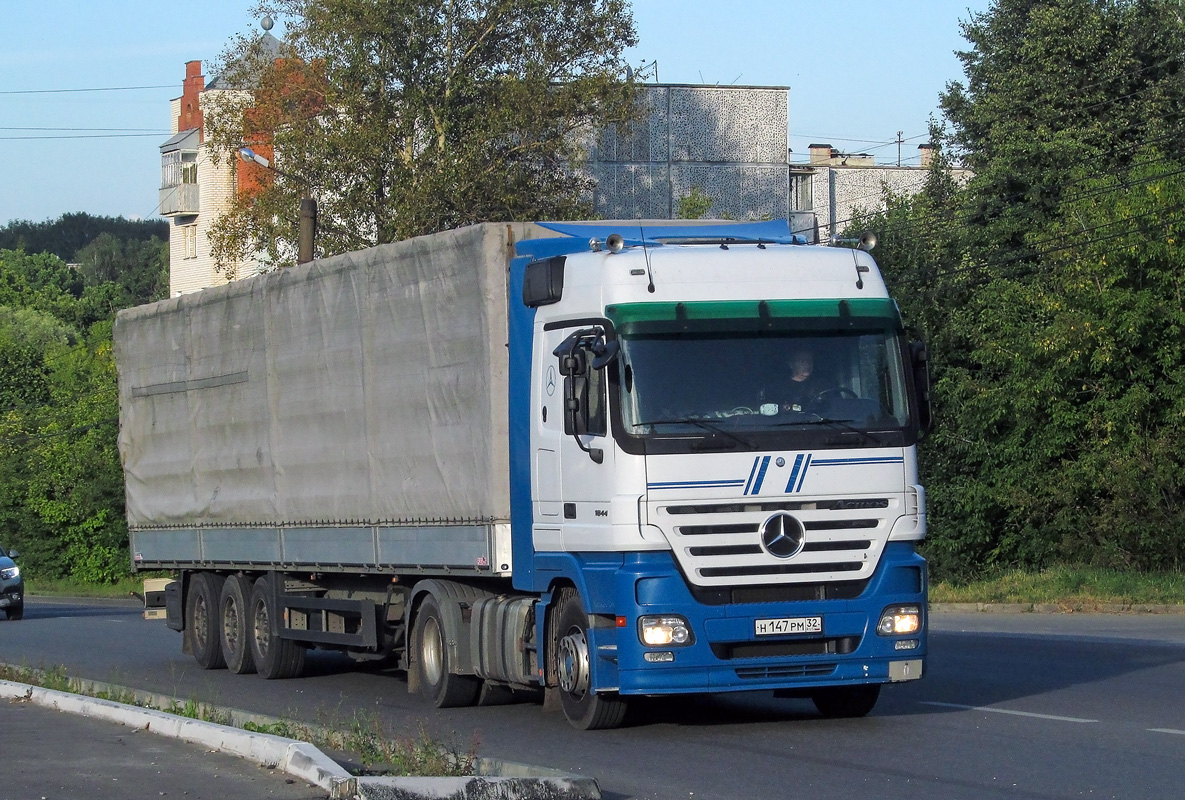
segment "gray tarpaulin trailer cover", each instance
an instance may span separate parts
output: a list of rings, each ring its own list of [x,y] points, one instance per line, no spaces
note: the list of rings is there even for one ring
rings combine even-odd
[[[513,240],[556,234],[530,224],[483,224],[324,259],[119,313],[114,330],[120,401],[119,447],[124,469],[133,558],[142,566],[178,567],[188,564],[433,565],[501,570],[509,561],[507,275]]]

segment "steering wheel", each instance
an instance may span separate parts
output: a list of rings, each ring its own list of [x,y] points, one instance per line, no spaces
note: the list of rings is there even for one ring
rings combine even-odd
[[[753,415],[756,413],[751,408],[743,406],[738,406],[727,412],[727,416],[748,415]]]
[[[843,386],[838,386],[825,389],[818,392],[811,397],[804,406],[809,407],[817,407],[825,403],[831,398],[859,400],[860,396],[850,388]]]

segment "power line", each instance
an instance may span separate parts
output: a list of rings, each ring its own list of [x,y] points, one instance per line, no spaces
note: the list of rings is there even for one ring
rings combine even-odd
[[[61,93],[111,92],[124,91],[151,90],[169,88],[176,88],[176,83],[167,85],[126,86],[114,87],[72,88],[60,89],[5,90],[0,93],[0,95],[56,94]]]
[[[76,139],[108,139],[127,138],[160,137],[166,133],[113,133],[111,134],[67,134],[16,136],[0,136],[0,140],[53,140]]]
[[[135,139],[147,136],[163,136],[167,134],[154,133],[156,134],[59,134],[48,136],[0,136],[0,141],[45,141],[53,139]]]
[[[0,130],[7,131],[38,131],[61,132],[148,132],[156,134],[168,133],[168,131],[158,128],[99,128],[77,127],[54,127],[32,126],[0,126]]]
[[[898,280],[899,283],[916,283],[959,274],[985,270],[991,267],[1014,263],[1026,258],[1045,256],[1054,253],[1133,235],[1136,231],[1128,229],[1116,233],[1080,240],[1073,240],[1057,246],[1045,248],[1040,246],[1063,240],[1065,237],[1050,237],[1026,248],[1013,248],[1012,255],[945,270],[940,270],[925,276],[905,277]],[[1158,227],[1185,221],[1185,206],[1158,208],[1147,212],[1117,219],[1084,229],[1078,233],[1087,233],[1118,225],[1125,225],[1150,216],[1168,211],[1176,212],[1176,216],[1166,217],[1151,227]],[[1014,273],[997,277],[1016,277],[1036,270],[1039,265],[1030,265]]]
[[[895,225],[890,229],[895,232],[921,228],[920,234],[929,233],[944,224],[965,222],[983,213],[982,208],[977,208],[980,199],[970,196],[958,206],[950,209],[944,219],[913,222],[905,225]],[[1058,183],[1048,184],[1045,188],[1052,190],[1064,190],[1073,186],[1105,176],[1118,178],[1134,168],[1177,159],[1177,156],[1163,156],[1144,162],[1118,167],[1106,172],[1100,172]],[[1123,147],[1115,146],[1098,154],[1109,154],[1114,157],[1130,155],[1150,145],[1178,139],[1185,130],[1183,125],[1164,135],[1129,143]],[[1003,204],[1024,200],[1032,188],[994,199]],[[863,200],[880,197],[883,192],[877,192],[854,198],[847,202],[853,205]],[[1074,201],[1105,192],[1097,189],[1093,194],[1059,198],[1063,202]],[[858,219],[853,216],[835,222],[837,229]],[[1144,123],[1134,123],[1114,133],[1119,134],[1139,127]],[[1078,166],[1088,166],[1090,156],[1082,159]]]

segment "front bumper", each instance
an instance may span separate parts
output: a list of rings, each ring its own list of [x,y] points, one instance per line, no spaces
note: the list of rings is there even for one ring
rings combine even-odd
[[[618,574],[617,608],[632,608],[636,614],[621,628],[596,630],[597,686],[606,689],[614,688],[623,695],[794,689],[851,684],[893,682],[921,678],[926,656],[926,564],[909,543],[888,544],[870,581],[857,598],[842,600],[807,600],[709,605],[696,602],[668,553],[639,554],[629,559]],[[688,619],[696,640],[684,647],[648,647],[641,644],[634,630],[637,614],[680,614]],[[886,606],[916,605],[921,613],[921,629],[909,635],[879,636],[875,628]],[[822,618],[822,634],[756,635],[756,619],[808,618]],[[647,662],[646,653],[662,652],[663,662]]]

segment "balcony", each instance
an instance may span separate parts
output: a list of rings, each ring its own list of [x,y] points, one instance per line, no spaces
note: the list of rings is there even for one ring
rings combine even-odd
[[[159,213],[163,216],[191,215],[199,212],[199,186],[195,183],[182,183],[174,186],[162,187],[159,191],[160,206]]]

